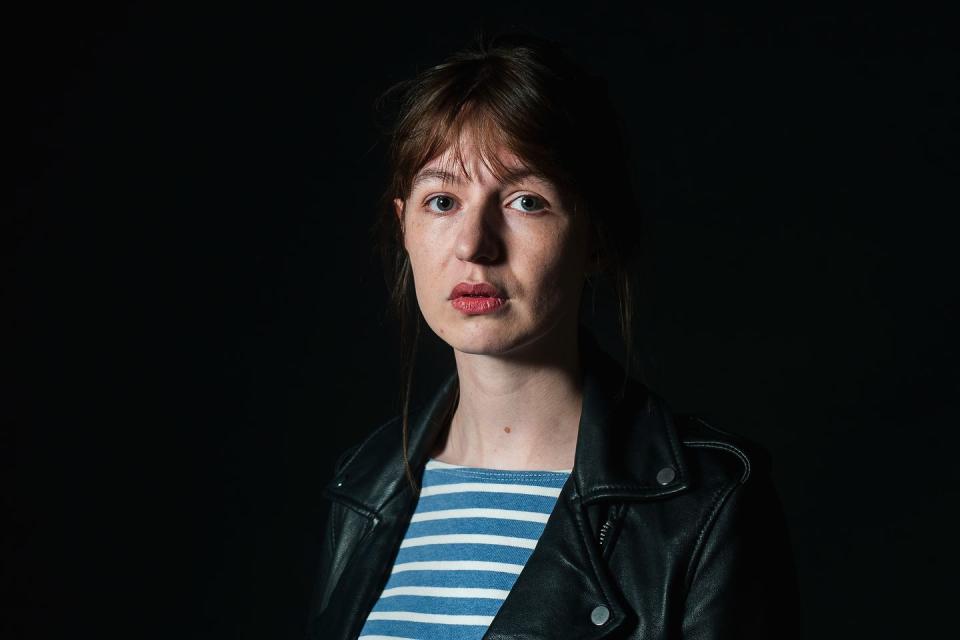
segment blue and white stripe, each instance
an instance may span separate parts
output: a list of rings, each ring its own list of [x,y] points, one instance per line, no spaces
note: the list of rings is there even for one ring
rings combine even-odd
[[[570,471],[516,471],[457,466],[430,459],[425,466],[420,496],[385,588],[368,616],[359,636],[359,640],[479,640],[486,631],[534,549]]]

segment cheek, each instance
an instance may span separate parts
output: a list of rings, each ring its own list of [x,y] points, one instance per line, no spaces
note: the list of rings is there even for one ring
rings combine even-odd
[[[529,259],[525,261],[524,269],[527,281],[531,283],[535,291],[531,292],[540,303],[555,306],[562,305],[566,299],[580,295],[578,287],[582,285],[583,261],[580,249],[574,242],[544,239],[537,245],[538,251],[528,253]]]
[[[418,299],[422,302],[432,297],[435,292],[437,283],[440,279],[441,267],[440,261],[441,256],[437,255],[435,246],[431,249],[431,244],[418,241],[416,234],[411,234],[406,238],[405,243]]]

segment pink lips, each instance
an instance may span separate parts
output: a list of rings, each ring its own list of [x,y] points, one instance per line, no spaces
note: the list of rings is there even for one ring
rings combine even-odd
[[[463,296],[504,297],[502,293],[495,287],[488,283],[484,282],[473,284],[465,282],[461,282],[455,286],[448,299],[453,299]]]
[[[453,306],[462,312],[471,315],[476,315],[490,313],[498,309],[506,303],[507,298],[495,287],[488,283],[480,283],[474,284],[462,282],[455,286],[449,297]]]

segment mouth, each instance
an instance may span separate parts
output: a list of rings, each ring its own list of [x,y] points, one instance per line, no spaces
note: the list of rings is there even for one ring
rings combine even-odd
[[[453,307],[467,315],[480,315],[495,312],[506,304],[508,298],[501,290],[489,283],[484,282],[476,283],[462,282],[455,286],[449,297]]]
[[[505,299],[506,297],[503,292],[493,285],[485,282],[475,283],[461,282],[453,288],[448,299],[453,300],[463,297],[472,298],[488,298]]]
[[[456,298],[452,299],[451,303],[454,308],[467,315],[481,315],[495,312],[504,306],[507,302],[507,298],[502,298],[482,296],[463,295]]]

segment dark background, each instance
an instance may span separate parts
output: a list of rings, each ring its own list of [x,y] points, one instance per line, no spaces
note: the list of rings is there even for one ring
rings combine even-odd
[[[6,15],[4,92],[17,191],[2,235],[6,381],[2,444],[3,637],[300,638],[324,514],[319,492],[338,453],[398,411],[396,331],[386,316],[386,290],[367,232],[384,175],[371,103],[388,85],[440,60],[480,26],[520,25],[569,43],[580,60],[609,79],[612,95],[626,122],[647,209],[643,292],[636,312],[644,379],[673,405],[759,441],[770,449],[794,541],[809,637],[917,637],[947,629],[956,592],[955,528],[958,404],[956,256],[958,57],[955,32],[947,16],[834,4],[793,10],[656,7],[647,3],[627,15],[603,3],[568,10],[551,3],[361,6],[334,14],[318,3],[282,8],[269,5],[34,5]],[[420,394],[453,360],[429,341],[418,369]],[[603,310],[590,321],[618,356],[613,314]]]

